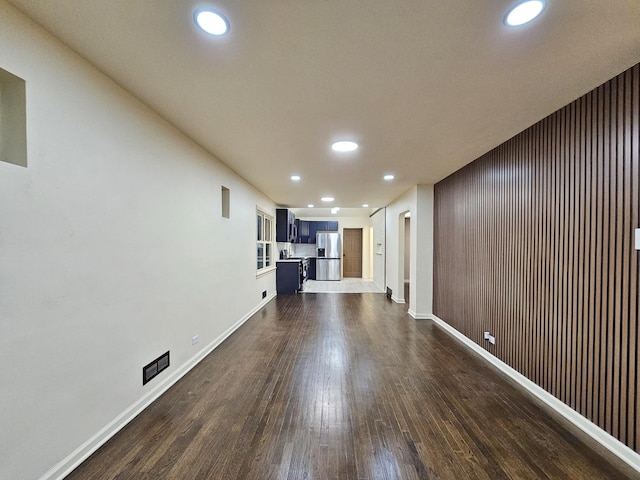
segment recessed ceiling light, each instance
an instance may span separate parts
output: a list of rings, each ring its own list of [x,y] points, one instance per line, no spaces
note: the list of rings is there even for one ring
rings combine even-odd
[[[308,208],[314,208],[314,205],[312,204],[308,204]]]
[[[363,208],[367,208],[370,206],[367,204],[363,204],[362,206]]]
[[[197,25],[204,31],[209,34],[217,36],[223,35],[229,31],[229,24],[226,18],[218,12],[213,10],[197,10],[194,14],[194,19]]]
[[[343,140],[345,141],[338,141],[333,143],[332,145],[332,149],[337,152],[350,152],[355,150],[358,148],[358,144],[356,142]]]
[[[384,180],[389,181],[393,180],[395,178],[394,175],[390,174],[387,174],[383,176]]]
[[[322,197],[321,200],[323,202],[332,202],[334,201],[334,197]]]
[[[290,177],[292,181],[300,181],[301,179],[302,178],[298,175],[293,175]]]
[[[506,14],[504,18],[504,23],[508,26],[518,26],[526,24],[536,18],[544,9],[547,3],[543,0],[528,0],[519,3],[510,9]]]

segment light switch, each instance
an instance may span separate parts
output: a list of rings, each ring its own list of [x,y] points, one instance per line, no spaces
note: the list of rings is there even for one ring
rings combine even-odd
[[[636,228],[638,229],[635,229],[635,248],[636,250],[640,250],[640,228]]]

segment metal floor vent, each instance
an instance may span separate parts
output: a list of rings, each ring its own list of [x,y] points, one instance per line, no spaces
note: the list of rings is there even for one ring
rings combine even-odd
[[[142,370],[143,374],[143,386],[165,369],[169,367],[170,363],[170,355],[168,350],[167,352],[145,366],[144,366]]]

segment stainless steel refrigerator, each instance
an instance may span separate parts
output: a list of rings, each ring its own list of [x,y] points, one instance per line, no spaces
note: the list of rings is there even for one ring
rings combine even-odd
[[[341,247],[340,234],[331,232],[318,232],[316,238],[317,255],[316,266],[316,280],[341,280]]]

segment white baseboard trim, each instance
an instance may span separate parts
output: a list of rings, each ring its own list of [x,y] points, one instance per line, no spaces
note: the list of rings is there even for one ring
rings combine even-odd
[[[572,423],[635,470],[640,472],[640,455],[592,422],[514,369],[490,353],[435,315],[427,315],[432,320],[440,327],[483,358],[496,367],[567,420]]]
[[[406,303],[404,299],[401,299],[393,295],[392,294],[391,298],[394,302],[400,304],[404,304]]]
[[[431,319],[431,315],[430,314],[426,314],[416,313],[414,310],[410,309],[409,308],[408,313],[412,318],[413,318],[417,320]]]
[[[275,291],[254,308],[215,339],[155,387],[128,408],[69,455],[46,472],[39,480],[61,480],[68,475],[92,454],[116,434],[199,363],[237,329],[245,323],[248,319],[262,308],[270,301],[278,295]]]

